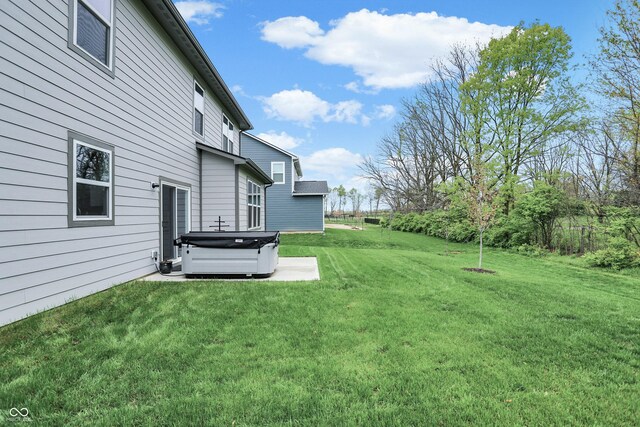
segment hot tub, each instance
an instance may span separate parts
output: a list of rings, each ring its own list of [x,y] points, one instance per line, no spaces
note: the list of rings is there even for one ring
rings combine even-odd
[[[279,232],[208,232],[192,232],[182,235],[174,241],[174,245],[182,247],[182,272],[187,276],[220,275],[239,275],[250,276],[254,275],[267,276],[273,273],[278,264],[278,258]]]

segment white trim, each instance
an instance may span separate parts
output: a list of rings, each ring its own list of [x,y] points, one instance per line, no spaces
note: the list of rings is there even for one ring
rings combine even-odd
[[[177,233],[177,197],[178,189],[187,191],[188,202],[186,204],[186,229],[188,233],[191,229],[191,215],[192,211],[191,206],[192,202],[191,191],[191,187],[179,184],[169,180],[164,179],[160,179],[160,189],[159,193],[160,215],[159,219],[160,221],[160,254],[163,259],[165,255],[163,252],[164,245],[162,225],[163,217],[163,186],[168,186],[176,189],[174,196],[174,202],[173,206],[175,210],[174,221],[174,229]],[[177,263],[181,262],[181,257],[169,259],[173,262]],[[173,237],[177,239],[177,236]]]
[[[222,145],[221,149],[226,152],[233,154],[235,143],[234,136],[236,125],[230,120],[226,114],[222,114],[222,124],[221,122],[222,130]],[[227,138],[228,144],[227,148],[225,150],[224,144],[224,140],[225,136]],[[224,120],[227,119],[227,123],[225,126]]]
[[[115,0],[110,0],[111,16],[109,20],[105,19],[105,17],[86,1],[79,0],[73,0],[73,45],[88,55],[104,67],[113,72],[114,54],[114,44],[115,40],[114,33],[115,35],[114,26],[115,4]],[[98,19],[108,27],[108,34],[109,40],[107,56],[107,64],[105,64],[99,59],[79,45],[77,42],[78,16],[78,2],[80,1],[83,6],[95,15]]]
[[[249,178],[247,178],[246,190],[247,202],[246,200],[247,228],[248,230],[253,231],[262,229],[263,225],[262,221],[263,205],[263,198],[264,198],[262,185],[259,184],[253,181]],[[251,217],[255,223],[259,224],[257,226],[251,227],[251,222],[249,219],[249,211],[254,208],[257,208],[257,216],[252,214]],[[249,201],[252,196],[258,196],[260,201],[259,204],[253,204]],[[255,192],[252,192],[251,189],[252,185],[259,191]]]
[[[199,137],[204,138],[205,130],[205,121],[206,99],[206,92],[201,84],[194,77],[193,82],[193,97],[192,128],[192,132]],[[196,110],[202,114],[202,134],[196,130]],[[202,91],[202,112],[196,105],[196,95],[201,96],[197,92],[196,87]]]
[[[285,162],[281,161],[277,161],[277,162],[272,161],[271,163],[270,176],[271,180],[272,180],[274,185],[277,185],[286,184],[286,169]],[[282,165],[282,169],[283,181],[281,182],[276,181],[273,177],[274,173],[273,169],[276,164]]]
[[[91,180],[77,177],[77,162],[73,161],[72,185],[73,221],[82,221],[113,220],[113,172],[113,161],[114,155],[113,150],[103,148],[79,139],[73,138],[73,158],[75,159],[77,155],[77,148],[78,144],[88,147],[92,149],[109,154],[109,182]],[[79,183],[109,188],[107,210],[109,214],[105,216],[89,215],[77,215],[77,188],[76,183]]]

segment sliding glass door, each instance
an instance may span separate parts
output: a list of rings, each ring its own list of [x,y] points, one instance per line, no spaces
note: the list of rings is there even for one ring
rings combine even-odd
[[[161,259],[166,260],[176,260],[181,258],[181,249],[174,246],[172,241],[182,234],[189,232],[191,227],[190,220],[190,207],[191,196],[189,187],[167,182],[162,182],[161,187]]]

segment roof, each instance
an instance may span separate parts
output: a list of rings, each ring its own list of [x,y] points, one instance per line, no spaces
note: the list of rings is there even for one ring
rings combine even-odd
[[[299,177],[303,176],[299,158],[298,156],[275,145],[248,132],[244,132],[244,136],[245,135],[267,146],[288,156],[292,158],[296,170]]]
[[[237,124],[238,128],[243,131],[254,128],[253,126],[215,67],[171,0],[142,0],[149,10],[186,57],[206,81],[208,85]]]
[[[273,184],[273,180],[256,164],[250,159],[239,156],[213,147],[197,142],[195,146],[199,149],[221,157],[224,157],[233,161],[235,165],[238,165],[252,172],[263,180],[264,184],[265,183]]]
[[[293,195],[296,196],[325,195],[329,193],[327,181],[296,181],[294,184],[294,190]]]

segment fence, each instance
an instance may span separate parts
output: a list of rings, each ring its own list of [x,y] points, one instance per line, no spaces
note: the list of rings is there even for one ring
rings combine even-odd
[[[569,255],[576,254],[580,255],[589,252],[596,251],[605,247],[607,240],[607,232],[602,228],[594,225],[582,226],[570,226],[561,224],[555,234],[552,246],[563,255]]]

